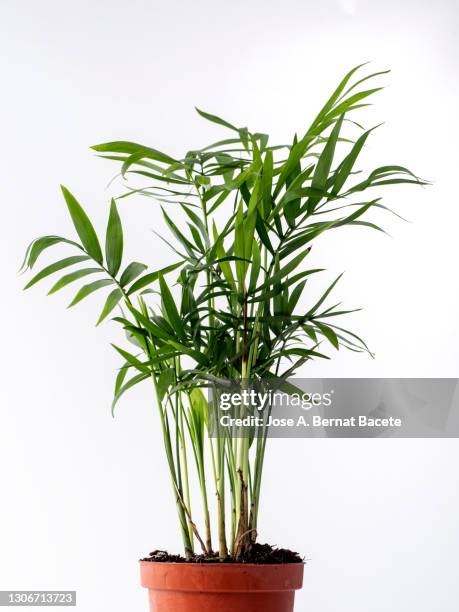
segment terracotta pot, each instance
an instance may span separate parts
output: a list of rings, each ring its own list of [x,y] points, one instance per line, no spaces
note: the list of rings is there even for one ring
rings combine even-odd
[[[149,589],[150,612],[293,612],[295,591],[303,586],[303,563],[271,565],[208,563],[205,564],[160,563],[140,561],[142,586]]]

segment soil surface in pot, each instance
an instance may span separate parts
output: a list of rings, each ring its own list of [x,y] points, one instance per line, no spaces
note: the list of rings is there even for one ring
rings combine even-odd
[[[221,563],[272,564],[302,563],[304,560],[298,553],[287,549],[277,548],[268,544],[264,544],[254,543],[251,548],[250,551],[237,561],[230,556]],[[195,555],[189,560],[180,555],[172,555],[165,551],[159,550],[155,550],[147,557],[141,561],[153,562],[176,563],[214,563],[219,562],[218,553],[211,557],[206,557],[203,555]]]

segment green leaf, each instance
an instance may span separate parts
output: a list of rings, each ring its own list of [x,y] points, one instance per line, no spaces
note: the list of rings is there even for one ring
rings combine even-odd
[[[366,211],[377,203],[378,199],[371,201],[366,203],[360,207],[350,215],[342,219],[337,221],[334,225],[334,227],[338,227],[346,225],[351,225],[358,218],[363,215]]]
[[[168,340],[168,343],[182,353],[191,357],[201,365],[207,366],[208,364],[207,358],[201,353],[184,345],[173,340]]]
[[[334,127],[320,156],[315,169],[311,184],[312,190],[325,191],[334,156],[336,146],[343,121],[345,115],[341,115]],[[314,207],[321,198],[320,196],[313,196],[308,199],[307,206],[309,211],[313,210]]]
[[[162,206],[161,208],[162,212],[167,224],[176,238],[184,247],[191,259],[195,257],[194,247],[192,243],[186,238],[176,225],[167,214]]]
[[[263,244],[272,255],[274,255],[274,249],[270,240],[269,235],[266,228],[267,227],[264,221],[261,216],[262,215],[257,214],[256,224],[255,227],[260,239]]]
[[[63,259],[56,262],[48,266],[43,269],[38,273],[25,285],[24,289],[27,289],[35,284],[44,278],[60,270],[73,265],[89,259],[86,255],[82,256],[74,256]]]
[[[114,141],[91,146],[94,151],[105,153],[107,152],[112,153],[122,153],[139,156],[139,158],[144,157],[165,163],[172,164],[178,162],[173,158],[157,150],[137,143],[126,141]]]
[[[72,307],[91,294],[97,290],[106,286],[113,284],[113,279],[101,279],[83,286],[78,292],[75,297],[69,305],[68,308]]]
[[[335,279],[317,302],[308,312],[306,316],[306,318],[312,316],[326,299],[337,283],[340,279],[342,277],[343,273],[342,273]]]
[[[219,260],[219,266],[225,278],[229,285],[233,288],[235,287],[235,283],[233,274],[231,266],[227,260],[226,261],[227,256],[224,247],[222,238],[219,234],[214,220],[213,222],[213,235],[216,254]]]
[[[333,182],[332,194],[337,196],[348,178],[359,155],[369,135],[378,126],[367,131],[362,135],[361,135],[354,145],[350,153],[346,157],[340,165],[336,174],[336,176]]]
[[[131,262],[125,269],[122,274],[119,282],[122,287],[126,286],[146,270],[148,266],[142,263],[136,262]]]
[[[116,288],[109,294],[107,298],[104,306],[96,325],[98,325],[109,315],[119,302],[123,296],[123,292],[118,288]]]
[[[347,112],[366,106],[366,104],[360,105],[356,103],[372,95],[377,92],[382,90],[382,87],[379,87],[357,93],[351,96],[339,104],[327,115],[327,121],[334,117],[339,116]]]
[[[335,227],[340,220],[339,219],[328,222],[313,224],[307,226],[303,232],[287,242],[286,246],[280,251],[280,259],[286,257],[295,251],[304,246],[312,240],[324,232]],[[310,246],[307,250],[308,253],[310,250]]]
[[[108,272],[114,277],[118,272],[121,264],[123,253],[123,232],[121,222],[114,198],[111,202],[109,218],[107,227],[105,249]]]
[[[129,309],[132,313],[139,324],[140,324],[151,334],[153,338],[168,341],[174,339],[160,327],[151,321],[140,312],[128,303],[127,305]],[[115,320],[119,320],[116,317]]]
[[[255,289],[258,278],[260,272],[261,264],[261,258],[260,249],[257,240],[253,240],[252,257],[251,271],[249,285],[249,293]]]
[[[99,273],[103,271],[98,268],[88,268],[75,271],[64,276],[55,283],[48,292],[48,295],[50,295],[61,289],[71,283],[81,278],[90,274]]]
[[[333,346],[337,349],[339,349],[339,342],[338,338],[336,334],[331,327],[317,321],[315,321],[315,326],[319,329],[323,336],[325,336]]]
[[[174,368],[167,368],[162,370],[157,380],[157,389],[160,402],[164,399],[169,387],[175,383],[175,372]]]
[[[121,348],[114,344],[112,344],[112,347],[131,365],[140,371],[146,373],[150,373],[150,368],[146,365],[142,363],[139,359],[127,351]]]
[[[306,284],[306,281],[302,281],[296,285],[291,294],[289,299],[288,308],[290,314],[294,313],[294,310],[297,305]]]
[[[44,236],[36,239],[31,242],[28,247],[22,264],[20,270],[21,272],[25,267],[32,269],[38,258],[43,252],[43,251],[52,246],[59,243],[66,243],[76,247],[81,250],[83,249],[78,243],[71,241],[59,236],[49,235],[51,236]]]
[[[225,120],[217,116],[203,111],[196,107],[195,106],[197,113],[205,119],[209,121],[228,128],[237,132],[239,132],[239,129]]]
[[[148,378],[149,378],[150,374],[144,373],[139,373],[122,386],[116,394],[113,401],[111,410],[112,412],[112,416],[114,416],[114,410],[118,401],[123,394],[128,390],[140,382]]]
[[[201,236],[198,230],[192,223],[188,222],[187,223],[187,224],[190,230],[191,234],[193,238],[194,244],[200,253],[204,253],[206,250],[203,243]]]
[[[236,214],[234,236],[235,234],[234,245],[234,254],[239,260],[235,262],[237,278],[239,285],[239,289],[242,293],[247,268],[243,260],[245,259],[245,245],[244,222],[244,215],[241,201]]]
[[[323,354],[313,350],[297,347],[299,348],[292,348],[282,351],[281,355],[284,356],[293,355],[307,357],[316,357],[320,358],[329,359],[329,357]]]
[[[244,231],[244,259],[251,259],[252,247],[254,240],[254,235],[258,210],[258,206],[261,200],[259,189],[259,179],[257,178],[249,200],[247,213],[244,222],[243,233]],[[247,264],[245,264],[246,268]]]
[[[261,183],[262,198],[261,217],[266,218],[269,214],[272,207],[272,196],[271,194],[272,190],[273,168],[273,155],[272,151],[267,151],[266,153],[263,167]]]
[[[331,110],[339,98],[341,94],[344,90],[347,84],[351,78],[359,69],[365,65],[365,63],[362,63],[349,71],[344,77],[317,116],[313,122],[311,129],[317,126],[322,122],[325,117]]]
[[[384,75],[390,73],[390,69],[389,69],[377,72],[368,75],[360,79],[354,83],[343,93],[340,99],[344,98],[346,96],[359,85],[360,85],[365,82],[378,76]]]
[[[206,245],[208,249],[210,245],[209,242],[209,236],[206,228],[203,222],[195,212],[191,210],[191,208],[182,203],[182,207],[185,212],[199,230],[200,231]]]
[[[114,395],[116,395],[119,391],[125,379],[128,372],[129,367],[129,363],[125,361],[125,364],[120,368],[116,377]]]
[[[131,295],[133,293],[158,280],[159,276],[164,276],[168,273],[175,270],[184,264],[180,261],[155,272],[150,273],[144,276],[139,279],[130,287],[128,291],[128,295]]]
[[[177,334],[179,338],[184,339],[186,336],[182,321],[171,292],[170,292],[169,288],[162,275],[159,276],[159,281],[161,297],[163,314]]]
[[[193,440],[193,444],[196,448],[200,458],[201,465],[204,459],[204,438],[205,426],[208,421],[208,406],[206,398],[200,388],[194,387],[189,395],[190,403],[189,417],[190,423],[190,434]]]
[[[305,250],[294,258],[289,262],[281,269],[265,281],[262,285],[257,288],[257,291],[265,289],[271,285],[277,283],[284,277],[289,274],[296,269],[308,254],[309,250]],[[307,272],[312,273],[320,271],[315,269]]]
[[[61,185],[61,189],[67,204],[73,223],[78,234],[87,253],[96,261],[101,264],[103,263],[103,258],[102,253],[98,239],[94,229],[88,217],[81,206],[70,192],[65,187]]]

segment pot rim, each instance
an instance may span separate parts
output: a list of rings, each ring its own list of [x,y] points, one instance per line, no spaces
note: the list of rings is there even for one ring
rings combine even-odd
[[[305,562],[297,563],[270,564],[218,563],[189,563],[140,561],[139,565],[142,585],[152,590],[177,591],[188,591],[205,593],[240,592],[272,592],[293,591],[302,587]]]
[[[306,565],[306,561],[297,562],[281,563],[243,563],[245,562],[237,563],[213,562],[207,562],[197,563],[193,562],[151,561],[139,560],[139,564],[147,566],[153,565],[154,566],[166,566],[170,565],[174,566],[195,567],[201,568],[206,567],[224,567],[225,569],[233,567],[235,568],[248,567],[282,567]]]

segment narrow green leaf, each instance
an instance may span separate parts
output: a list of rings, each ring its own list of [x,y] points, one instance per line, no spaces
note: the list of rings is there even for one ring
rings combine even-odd
[[[307,318],[313,315],[326,299],[333,289],[342,276],[344,274],[342,273],[335,279],[321,297],[317,302],[308,312],[306,316],[306,318]]]
[[[339,219],[328,222],[313,224],[307,226],[303,232],[287,242],[286,246],[280,251],[280,259],[282,259],[305,245],[326,231],[335,227],[340,220]],[[310,252],[310,246],[306,251]]]
[[[338,338],[336,334],[332,328],[322,323],[315,321],[315,326],[319,329],[323,336],[325,336],[333,346],[337,349],[339,349],[339,342]]]
[[[118,272],[121,264],[123,253],[123,232],[121,222],[116,205],[115,201],[113,198],[111,202],[109,218],[107,227],[105,248],[107,265],[108,270],[111,275],[115,277]]]
[[[258,177],[253,187],[248,206],[248,208],[244,222],[243,230],[244,236],[244,258],[247,260],[251,259],[252,247],[254,240],[254,235],[258,211],[258,207],[261,202],[260,187],[260,181]],[[247,264],[245,264],[246,268]]]
[[[234,254],[238,259],[235,263],[236,269],[236,273],[239,285],[239,291],[243,291],[245,276],[247,268],[243,260],[245,259],[245,245],[244,222],[244,215],[241,202],[239,205],[236,215],[235,221],[234,240]]]
[[[85,249],[90,256],[96,261],[101,264],[103,263],[103,258],[102,253],[98,239],[94,229],[88,217],[81,206],[70,192],[65,187],[61,185],[61,189],[67,204],[73,223]]]
[[[337,221],[334,225],[334,227],[339,227],[352,224],[355,220],[361,216],[370,208],[376,203],[378,202],[378,199],[371,201],[366,203],[360,207],[350,215],[342,219]]]
[[[118,287],[109,294],[107,298],[104,306],[96,325],[98,325],[109,315],[119,302],[123,296],[122,292]]]
[[[120,368],[116,377],[115,384],[114,394],[116,397],[116,395],[119,391],[125,379],[129,369],[129,363],[125,361],[125,364]]]
[[[173,339],[168,333],[165,333],[163,329],[151,321],[136,309],[132,306],[128,304],[128,307],[136,319],[139,325],[141,324],[153,338],[167,341]],[[118,318],[114,318],[114,320],[118,320]]]
[[[271,242],[267,229],[266,230],[267,225],[262,218],[260,214],[257,214],[256,225],[255,224],[256,229],[261,241],[271,254],[274,255],[274,249]]]
[[[170,324],[179,338],[184,339],[186,336],[182,321],[178,310],[171,292],[162,275],[159,276],[159,281],[161,297],[163,314]]]
[[[203,222],[195,212],[188,206],[182,203],[182,207],[185,212],[194,224],[200,231],[206,245],[208,249],[210,245],[209,242],[209,238],[208,233],[205,226]]]
[[[79,290],[74,298],[67,308],[69,308],[75,305],[88,296],[97,290],[106,286],[113,284],[113,279],[101,279],[85,285]]]
[[[292,314],[294,311],[302,294],[307,281],[302,281],[295,286],[290,296],[288,306],[289,313]]]
[[[99,273],[103,271],[98,268],[88,268],[75,271],[64,276],[55,283],[48,292],[48,295],[50,295],[61,289],[71,283],[81,278],[90,274]]]
[[[261,257],[259,245],[257,240],[253,240],[251,271],[249,285],[249,292],[251,292],[255,289],[258,278],[260,272],[261,264]]]
[[[123,153],[131,155],[136,155],[148,158],[164,163],[173,164],[178,161],[163,152],[157,150],[137,143],[126,141],[114,141],[91,146],[94,151],[105,153]]]
[[[230,263],[226,260],[226,256],[227,257],[221,237],[218,233],[218,231],[214,220],[213,223],[213,232],[214,242],[216,249],[216,254],[219,260],[219,266],[226,280],[231,287],[235,287],[235,283],[233,274]]]
[[[140,371],[146,373],[150,373],[150,368],[146,365],[142,363],[139,359],[124,349],[121,348],[114,344],[112,344],[112,347],[131,365]]]
[[[257,291],[262,290],[270,286],[270,285],[278,283],[282,279],[296,269],[308,254],[309,250],[305,250],[294,258],[289,262],[281,269],[265,281],[262,285],[257,288]],[[314,273],[320,270],[310,270],[309,273]]]
[[[345,333],[346,334],[357,340],[364,349],[374,358],[374,354],[372,353],[367,345],[361,337],[350,331],[336,325],[333,325],[333,328]]]
[[[136,262],[131,262],[125,269],[122,274],[119,282],[122,287],[126,286],[146,270],[148,266],[142,263]]]
[[[161,207],[162,212],[167,224],[172,232],[185,249],[190,257],[191,258],[195,258],[195,248],[192,243],[188,240],[178,228],[165,211],[163,207]]]
[[[128,390],[133,387],[140,382],[150,377],[150,375],[146,373],[140,373],[136,375],[120,388],[118,392],[115,396],[113,401],[111,410],[112,412],[112,416],[114,416],[114,410],[119,400],[124,393]]]
[[[321,191],[325,191],[330,171],[333,161],[336,146],[343,121],[345,115],[341,115],[339,119],[336,123],[318,160],[313,176],[311,184],[311,188]],[[313,196],[308,199],[307,206],[309,211],[311,211],[320,199],[320,196]]]
[[[82,256],[74,256],[63,259],[56,262],[44,268],[38,273],[25,285],[24,290],[29,288],[44,278],[60,270],[89,259],[86,255]]]
[[[341,94],[344,90],[347,84],[351,78],[359,69],[365,65],[365,63],[362,63],[349,71],[344,77],[317,116],[313,122],[311,130],[319,125],[330,111],[333,107],[339,98]]]
[[[205,355],[178,342],[174,340],[168,340],[168,343],[179,351],[193,358],[197,362],[201,365],[207,366],[209,364]]]
[[[59,236],[52,236],[44,236],[36,239],[31,242],[28,247],[22,264],[19,271],[22,271],[25,267],[32,269],[37,260],[44,250],[58,243],[65,243],[76,247],[82,251],[82,247],[77,242],[71,241]]]
[[[307,357],[316,357],[320,358],[329,359],[329,357],[323,354],[313,350],[297,347],[299,348],[292,348],[282,351],[282,356],[287,355],[293,355]]]
[[[196,107],[195,106],[197,113],[205,119],[209,121],[228,128],[237,132],[239,132],[239,129],[225,120],[217,116],[203,111]]]
[[[328,114],[327,119],[328,120],[361,107],[366,106],[366,104],[362,105],[356,103],[374,94],[383,89],[382,87],[379,87],[357,93],[351,96],[339,104]]]
[[[363,83],[378,76],[381,76],[387,74],[391,72],[390,69],[389,69],[377,72],[368,75],[360,79],[354,83],[343,93],[340,99],[345,98],[350,92]]]
[[[272,206],[272,191],[273,169],[273,153],[269,149],[266,153],[263,167],[261,183],[262,199],[262,205],[260,208],[261,217],[266,218],[270,214]]]
[[[175,379],[175,372],[174,368],[167,368],[162,370],[157,380],[157,387],[159,399],[162,402],[170,386],[174,385]]]
[[[139,290],[149,285],[158,280],[159,276],[164,276],[168,273],[175,270],[183,265],[183,261],[181,261],[166,267],[162,269],[148,274],[140,278],[135,282],[131,286],[128,291],[128,296]]]
[[[369,130],[359,137],[352,149],[340,165],[333,183],[332,194],[337,196],[348,178],[359,155],[369,135],[377,126]]]
[[[204,253],[206,250],[200,234],[198,229],[191,223],[187,221],[187,224],[190,230],[194,243],[194,245],[200,253]]]

